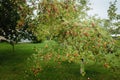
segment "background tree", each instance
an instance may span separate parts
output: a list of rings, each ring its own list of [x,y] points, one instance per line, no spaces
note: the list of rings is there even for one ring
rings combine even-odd
[[[20,17],[17,11],[17,6],[14,1],[15,0],[4,0],[6,1],[1,0],[0,3],[0,35],[5,37],[9,43],[13,46],[13,51],[14,49],[14,41],[18,40],[17,39],[16,35],[17,36],[18,35],[17,32],[16,28],[17,22],[18,19],[19,21]]]
[[[16,32],[17,19],[18,21],[19,19],[20,18],[18,12],[17,14],[17,10],[16,3],[15,5],[13,0],[12,1],[8,0],[5,1],[1,0],[0,3],[0,35],[4,36],[5,37],[10,40],[14,40],[13,41],[17,38],[15,38],[17,30]]]
[[[0,35],[5,37],[9,43],[13,46],[13,51],[14,49],[14,44],[18,42],[19,41],[23,38],[24,39],[28,38],[29,39],[34,39],[35,36],[34,36],[30,30],[28,30],[28,27],[30,22],[32,18],[31,16],[33,16],[32,8],[30,8],[27,4],[26,0],[1,0],[0,3]]]
[[[110,5],[108,11],[108,18],[110,19],[105,20],[105,26],[107,27],[111,34],[119,34],[120,32],[120,14],[116,13],[117,9],[116,5],[117,1],[118,0],[113,1],[115,2],[110,2]]]
[[[29,23],[33,22],[32,21],[32,17],[35,15],[33,15],[33,11],[31,7],[29,7],[29,6],[26,1],[27,0],[20,0],[22,1],[16,0],[7,0],[5,1],[0,1],[0,11],[1,9],[0,16],[0,23],[1,21],[0,25],[0,29],[1,31],[0,35],[2,35],[6,37],[7,39],[12,40],[17,42],[17,36],[20,36],[16,33],[23,32],[21,31],[25,32],[25,29],[26,31],[29,25]]]

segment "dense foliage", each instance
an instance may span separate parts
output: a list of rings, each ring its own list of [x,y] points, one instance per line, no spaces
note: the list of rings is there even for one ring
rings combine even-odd
[[[90,61],[102,63],[104,64],[106,68],[110,68],[110,62],[107,60],[106,55],[111,54],[115,51],[114,44],[115,41],[111,38],[109,33],[104,30],[99,22],[99,20],[94,18],[88,19],[88,16],[86,15],[86,11],[89,9],[87,5],[87,0],[80,0],[80,2],[76,2],[75,0],[69,0],[71,1],[65,0],[66,1],[61,0],[57,1],[58,0],[52,1],[52,2],[48,0],[45,0],[38,3],[38,10],[39,10],[37,14],[38,26],[33,30],[35,30],[34,34],[35,33],[39,40],[52,40],[56,42],[57,43],[57,47],[56,45],[53,45],[51,49],[47,43],[43,48],[39,50],[38,48],[37,53],[38,54],[34,54],[28,61],[28,75],[26,76],[30,77],[37,79],[41,78],[39,73],[48,65],[52,62],[58,66],[58,64],[65,62],[70,63],[75,63],[80,65],[80,72],[83,76],[85,75],[85,71],[84,66],[88,63],[90,63]]]
[[[32,39],[34,35],[33,36],[32,31],[28,30],[29,24],[27,24],[31,22],[29,21],[33,21],[31,19],[31,15],[33,15],[32,8],[31,8],[27,5],[26,0],[4,0],[6,1],[1,0],[0,3],[0,35],[5,37],[11,44],[11,41],[13,45],[19,41],[20,41],[21,37],[22,39],[25,38]]]
[[[17,24],[17,20],[19,20],[19,18],[20,18],[18,13],[17,12],[16,4],[13,3],[15,2],[8,0],[5,1],[1,0],[0,3],[0,35],[2,35],[6,37],[8,39],[15,38],[16,34],[16,28],[15,28]]]

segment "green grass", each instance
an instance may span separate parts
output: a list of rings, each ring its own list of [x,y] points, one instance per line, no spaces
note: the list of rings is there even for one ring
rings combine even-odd
[[[13,54],[11,45],[10,45],[6,43],[0,43],[0,80],[26,80],[25,78],[25,74],[26,62],[27,58],[31,56],[34,52],[35,53],[34,49],[36,46],[39,50],[39,47],[44,47],[46,43],[50,43],[48,41],[47,42],[40,44],[35,44],[29,43],[19,44],[15,45],[15,51]],[[72,64],[67,63],[63,63],[60,68],[53,68],[54,64],[55,63],[51,64],[47,67],[39,74],[41,75],[40,80],[89,80],[88,78],[89,76],[90,80],[120,80],[119,73],[120,75],[120,69],[115,73],[110,72],[109,70],[103,67],[103,65],[93,64],[85,66],[86,72],[87,73],[83,78],[80,74],[79,69],[80,66],[78,64],[70,63]],[[116,64],[118,64],[120,67],[120,63],[118,59],[115,60]],[[109,59],[110,58],[113,56],[109,55]],[[116,44],[120,44],[120,42],[119,42]],[[30,79],[27,79],[27,80],[31,80]],[[113,77],[116,76],[116,78]],[[32,80],[34,80],[35,79],[31,79]],[[50,47],[50,44],[49,45]],[[120,51],[119,52],[120,54]]]
[[[114,77],[110,75],[113,75],[109,73],[109,71],[102,67],[101,69],[101,66],[96,65],[92,66],[87,66],[86,69],[86,74],[83,78],[83,76],[81,76],[79,69],[80,71],[80,66],[77,64],[72,64],[72,63],[70,64],[66,63],[61,65],[63,66],[59,68],[47,67],[40,73],[40,79],[43,80],[88,80],[86,79],[90,78],[90,80],[111,80],[111,78],[114,79]]]
[[[11,45],[10,45],[6,43],[0,43],[0,80],[25,80],[23,79],[25,68],[25,63],[27,58],[33,53],[34,53],[34,47],[39,47],[39,44],[19,44],[15,45],[15,52],[13,53]]]

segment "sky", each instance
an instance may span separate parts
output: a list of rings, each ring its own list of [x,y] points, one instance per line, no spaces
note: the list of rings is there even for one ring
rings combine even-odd
[[[107,11],[109,7],[109,3],[110,1],[114,2],[114,0],[89,0],[91,4],[90,7],[93,9],[88,12],[89,15],[93,15],[98,14],[98,17],[103,18],[107,18]],[[119,15],[120,13],[120,0],[117,0],[117,2],[116,7],[119,9],[116,11]]]

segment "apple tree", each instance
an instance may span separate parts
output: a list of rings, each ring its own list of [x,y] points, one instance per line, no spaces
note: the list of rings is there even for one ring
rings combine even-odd
[[[96,62],[100,62],[104,64],[106,66],[104,67],[110,68],[110,66],[109,62],[106,57],[108,54],[112,54],[114,51],[114,43],[115,41],[111,38],[109,33],[105,31],[105,30],[101,25],[99,22],[99,19],[93,18],[89,18],[87,15],[86,11],[89,10],[88,3],[88,1],[86,0],[41,0],[38,4],[37,10],[38,8],[37,17],[36,19],[39,21],[39,23],[35,30],[34,28],[34,33],[37,37],[38,39],[47,40],[52,40],[56,42],[57,44],[57,46],[52,44],[46,44],[43,48],[39,50],[36,49],[37,53],[30,57],[28,61],[29,68],[28,69],[29,74],[34,76],[34,78],[39,79],[40,75],[39,74],[41,71],[43,67],[43,65],[47,65],[50,61],[57,62],[58,64],[63,62],[66,61],[69,63],[74,62],[72,63],[80,64],[80,72],[84,77],[85,73],[85,64],[89,63],[91,61]],[[51,45],[53,47],[48,47]]]

